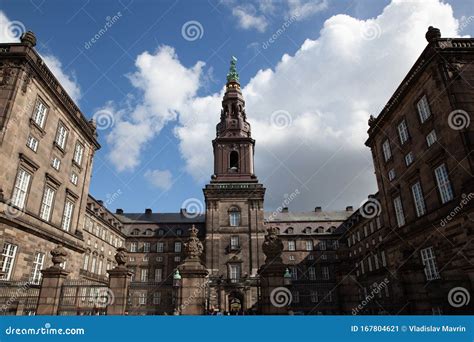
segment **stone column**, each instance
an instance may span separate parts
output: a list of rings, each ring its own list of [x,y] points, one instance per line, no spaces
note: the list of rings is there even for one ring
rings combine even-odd
[[[68,254],[62,246],[58,246],[50,252],[52,258],[53,266],[41,271],[42,273],[42,278],[41,285],[36,312],[37,315],[57,315],[60,303],[60,297],[63,284],[69,272],[63,269],[60,264],[65,262]]]
[[[131,280],[132,273],[126,266],[126,262],[127,258],[126,249],[122,247],[118,248],[115,256],[118,266],[106,272],[109,274],[109,287],[112,297],[107,307],[107,315],[125,315],[128,297],[128,292]]]
[[[205,314],[206,288],[208,281],[208,272],[204,265],[202,265],[200,258],[204,247],[197,236],[198,230],[194,226],[189,230],[190,236],[188,240],[184,245],[186,254],[186,258],[182,264],[178,267],[181,277],[181,281],[178,298],[178,308],[180,314],[185,315],[201,315]]]
[[[278,236],[278,230],[272,226],[267,231],[262,249],[266,257],[265,263],[260,268],[258,272],[260,276],[261,297],[260,308],[262,314],[267,315],[284,315],[288,314],[288,308],[291,303],[292,297],[291,291],[285,285],[284,275],[286,268],[282,261],[281,255],[283,248],[283,244],[281,240]]]

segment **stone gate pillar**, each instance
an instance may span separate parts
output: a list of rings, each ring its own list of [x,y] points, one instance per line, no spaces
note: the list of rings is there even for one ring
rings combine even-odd
[[[59,245],[50,252],[52,258],[53,266],[41,271],[42,273],[42,278],[37,307],[36,312],[37,315],[57,315],[60,303],[60,299],[62,287],[69,273],[61,267],[61,264],[65,262],[68,254],[62,246]]]
[[[286,285],[284,276],[286,268],[282,261],[281,255],[283,248],[283,244],[281,240],[278,236],[278,230],[274,227],[270,227],[267,231],[262,249],[266,257],[265,263],[260,268],[258,272],[260,277],[261,298],[260,307],[261,313],[265,315],[284,315],[288,314],[288,308],[291,303],[292,295],[290,291]]]
[[[114,268],[106,272],[109,274],[109,288],[112,297],[109,302],[107,308],[107,315],[124,315],[126,311],[126,307],[128,298],[128,292],[131,280],[132,273],[126,266],[126,262],[127,258],[126,249],[122,247],[119,247],[115,256],[115,259],[118,265]]]
[[[181,283],[178,292],[178,308],[179,314],[186,315],[201,315],[205,314],[206,304],[206,288],[208,284],[208,272],[204,265],[202,265],[200,258],[203,251],[203,246],[198,237],[197,238],[198,229],[193,225],[189,232],[190,232],[190,236],[188,240],[184,245],[186,254],[186,258],[182,264],[178,267],[181,278]]]

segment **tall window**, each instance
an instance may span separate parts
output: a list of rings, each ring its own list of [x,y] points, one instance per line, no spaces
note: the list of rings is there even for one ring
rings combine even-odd
[[[400,141],[402,145],[407,141],[409,137],[407,125],[405,120],[404,120],[397,126]]]
[[[307,240],[306,243],[306,251],[312,251],[313,249],[313,241],[311,240]]]
[[[424,268],[426,279],[429,280],[439,279],[440,275],[437,267],[436,260],[433,249],[433,247],[430,247],[423,249],[420,251],[422,260],[422,262],[425,268]]]
[[[232,283],[233,282],[238,282],[238,281],[240,278],[240,265],[238,264],[233,264],[229,265],[229,273],[230,271],[229,277]]]
[[[62,149],[66,148],[65,147],[68,133],[68,131],[65,126],[61,123],[59,123],[56,135],[55,143]]]
[[[322,278],[326,280],[329,279],[330,276],[329,269],[327,266],[323,266],[322,269]]]
[[[240,211],[236,208],[232,208],[229,212],[229,218],[230,226],[234,226],[233,227],[241,225],[240,224]]]
[[[175,242],[174,246],[174,250],[176,253],[180,253],[182,248],[182,246],[181,242]]]
[[[131,242],[130,249],[131,252],[137,252],[137,242]]]
[[[141,272],[141,281],[143,282],[147,282],[148,280],[148,269],[142,269]]]
[[[9,243],[5,243],[3,249],[2,256],[1,269],[4,274],[3,279],[8,280],[10,280],[16,255],[17,250],[17,246]]]
[[[79,165],[81,165],[83,156],[84,148],[84,147],[80,142],[76,142],[76,143],[73,160]]]
[[[426,137],[427,146],[429,147],[434,144],[437,140],[437,136],[435,130],[432,130]]]
[[[239,236],[235,235],[236,236],[231,236],[231,249],[234,250],[238,249],[239,247]]]
[[[44,193],[40,211],[40,216],[42,220],[48,221],[50,220],[55,192],[51,187],[47,186],[46,187]]]
[[[321,240],[319,243],[319,249],[322,250],[326,250],[327,248],[327,244],[325,240]]]
[[[318,302],[318,292],[316,291],[311,291],[310,294],[311,302],[315,303]]]
[[[25,202],[31,176],[29,173],[22,169],[19,169],[16,180],[11,203],[18,208],[23,209],[25,205]]]
[[[42,100],[38,99],[37,100],[32,117],[32,119],[40,128],[44,128],[44,126],[46,118],[48,108]]]
[[[297,280],[298,279],[297,268],[296,266],[290,266],[289,269],[293,280]]]
[[[97,259],[94,255],[94,257],[92,257],[91,266],[90,272],[92,273],[96,273],[96,269]]]
[[[414,160],[414,157],[412,152],[411,151],[405,155],[405,162],[406,166],[408,166],[412,164]]]
[[[161,292],[154,292],[153,297],[153,304],[160,304],[161,302]]]
[[[82,268],[87,271],[88,270],[89,258],[90,258],[89,254],[86,253],[84,256],[83,266]]]
[[[156,270],[155,268],[155,280],[156,282],[160,282],[162,281],[162,277],[163,271],[161,268],[157,268]]]
[[[425,95],[418,101],[417,106],[418,112],[421,123],[424,123],[431,115],[431,114],[428,102],[426,95]]]
[[[51,164],[53,168],[59,171],[60,167],[61,161],[58,157],[54,157],[52,160]]]
[[[416,182],[411,188],[416,211],[417,217],[419,217],[423,216],[426,212],[426,208],[424,199],[420,182]]]
[[[143,252],[147,253],[150,252],[150,242],[145,242],[143,248]]]
[[[229,166],[231,170],[238,170],[239,166],[239,156],[237,151],[232,151],[230,154],[230,161]]]
[[[156,246],[156,250],[158,253],[162,253],[164,250],[164,243],[162,242],[157,242]]]
[[[435,174],[439,193],[440,193],[441,200],[442,204],[443,204],[453,199],[453,193],[451,185],[445,164],[441,165],[435,169]]]
[[[64,209],[62,225],[62,229],[66,231],[69,231],[72,219],[72,217],[74,209],[74,203],[69,200],[66,200]]]
[[[101,259],[99,259],[98,268],[98,272],[96,273],[101,274],[102,274],[103,268],[103,260]]]
[[[388,140],[385,140],[382,146],[384,157],[385,161],[388,161],[391,157],[391,151],[390,144]]]
[[[26,144],[32,151],[36,152],[38,147],[38,140],[34,137],[30,135],[27,140],[27,144]]]
[[[288,250],[290,251],[294,251],[296,250],[295,241],[293,240],[289,240],[288,243]]]
[[[139,304],[141,305],[145,305],[147,300],[146,293],[142,292],[141,294],[140,292],[139,299]]]
[[[405,218],[401,199],[398,195],[398,197],[394,198],[393,203],[395,211],[397,223],[398,227],[405,225]]]
[[[308,269],[308,275],[310,280],[315,280],[316,278],[316,274],[315,267],[311,266]]]
[[[386,259],[385,251],[381,251],[382,266],[386,267],[387,266]]]

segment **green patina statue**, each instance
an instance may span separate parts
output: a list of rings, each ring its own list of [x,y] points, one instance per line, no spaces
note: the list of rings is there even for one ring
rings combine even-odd
[[[229,73],[227,75],[227,80],[228,82],[233,81],[239,81],[239,76],[236,67],[237,58],[234,56],[232,56],[230,63]]]

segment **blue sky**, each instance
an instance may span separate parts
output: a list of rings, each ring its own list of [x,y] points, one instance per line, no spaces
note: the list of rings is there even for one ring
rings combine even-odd
[[[274,209],[291,193],[297,189],[304,194],[289,207],[300,210],[309,210],[318,204],[327,209],[339,209],[347,205],[357,205],[376,189],[369,152],[362,145],[369,113],[375,116],[424,46],[424,32],[433,17],[435,26],[444,27],[454,35],[470,35],[474,34],[473,7],[468,0],[449,1],[449,8],[434,0],[415,6],[418,23],[411,29],[399,29],[408,38],[416,34],[417,45],[406,43],[408,51],[394,60],[389,40],[396,36],[398,29],[389,24],[407,17],[402,5],[394,3],[384,18],[376,19],[391,2],[374,0],[358,1],[269,2],[199,1],[155,1],[133,0],[111,1],[1,1],[1,11],[11,21],[18,21],[36,34],[38,41],[37,49],[43,55],[54,56],[60,63],[61,72],[79,89],[78,104],[88,118],[105,108],[113,115],[114,125],[98,132],[102,148],[96,155],[90,194],[99,199],[114,198],[109,209],[123,208],[127,211],[141,211],[148,207],[161,212],[178,211],[186,199],[195,198],[202,202],[202,188],[212,173],[209,165],[212,130],[220,116],[219,98],[228,68],[230,56],[237,56],[241,81],[247,101],[247,114],[251,120],[255,108],[255,130],[257,175],[269,189],[266,210]],[[349,35],[340,30],[353,30],[361,24],[374,24],[376,37],[362,37],[372,56],[380,50],[373,76],[375,87],[384,89],[363,99],[355,92],[341,90],[341,98],[322,105],[316,89],[337,94],[340,88],[334,79],[355,89],[360,88],[358,72],[338,73],[327,56],[334,53],[334,59],[343,58],[345,53],[354,53],[353,69],[365,70],[364,54],[343,39]],[[139,155],[125,167],[110,153],[120,145],[119,123],[128,123],[135,125],[152,123],[156,126],[143,142],[137,142]],[[298,136],[285,137],[291,129],[273,131],[271,136],[265,136],[264,121],[279,109],[289,113],[293,126],[320,125],[314,132],[308,132],[309,139],[293,150],[288,149],[298,140]],[[167,77],[181,77],[158,65],[137,67],[137,58],[147,52],[153,62],[160,56],[169,58],[171,65],[181,71],[183,77],[170,83],[173,89],[168,89]],[[324,141],[312,140],[313,135],[335,137],[348,134],[342,128],[344,122],[358,130],[339,147],[325,146]],[[194,143],[176,133],[176,126],[186,127],[182,134],[199,134],[200,125],[188,125],[184,119],[186,112],[206,127],[193,152],[188,149]],[[198,22],[199,38],[191,41],[182,35],[183,25],[191,21]],[[345,100],[353,96],[350,108],[357,104],[352,116],[342,120],[337,102]],[[177,104],[173,94],[155,101],[153,93],[145,92],[139,83],[164,94],[172,90],[183,103]],[[115,14],[118,18],[95,43],[85,46]],[[305,97],[299,90],[326,79],[332,81],[315,86],[314,104],[310,93]],[[285,32],[266,48],[262,45],[286,23]],[[316,52],[305,57],[309,50],[316,50],[318,45],[326,47],[327,53]],[[278,88],[278,100],[271,99],[271,87]],[[136,113],[139,108],[147,108],[145,120]],[[344,174],[344,162],[354,165],[354,169]],[[388,71],[384,61],[397,64]],[[156,74],[160,80],[155,81],[147,76]],[[190,89],[180,96],[181,86]],[[341,62],[341,72],[349,64]],[[130,155],[126,150],[123,157],[126,161]],[[298,14],[295,20],[290,19],[293,12]],[[142,134],[138,128],[133,139]],[[306,168],[312,172],[305,173],[299,169]],[[359,145],[356,151],[349,145]],[[300,110],[296,104],[304,103]],[[333,71],[329,76],[324,70]],[[198,105],[207,100],[206,106]],[[342,46],[334,48],[336,42]]]

